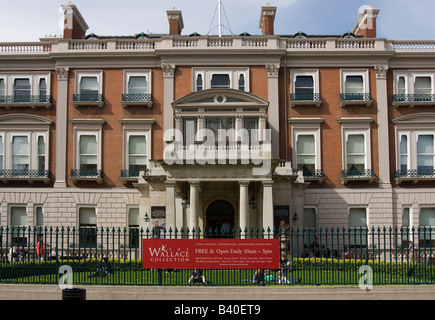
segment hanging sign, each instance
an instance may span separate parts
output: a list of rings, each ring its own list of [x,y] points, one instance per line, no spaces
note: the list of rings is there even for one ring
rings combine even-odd
[[[195,268],[204,269],[279,269],[279,260],[280,254],[279,239],[143,239],[143,268],[182,269],[191,269]]]

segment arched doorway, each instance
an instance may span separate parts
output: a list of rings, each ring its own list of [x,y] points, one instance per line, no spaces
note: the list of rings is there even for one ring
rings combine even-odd
[[[209,205],[206,212],[206,227],[207,227],[206,231],[209,232],[210,230],[214,233],[217,229],[218,234],[222,231],[226,233],[227,232],[232,232],[234,225],[234,216],[235,214],[233,206],[228,202],[224,200],[216,200]]]

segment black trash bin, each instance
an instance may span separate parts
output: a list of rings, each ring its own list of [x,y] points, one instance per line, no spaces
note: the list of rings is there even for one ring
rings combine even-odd
[[[62,292],[62,300],[86,300],[86,289],[78,288],[73,288],[71,289],[63,289]]]

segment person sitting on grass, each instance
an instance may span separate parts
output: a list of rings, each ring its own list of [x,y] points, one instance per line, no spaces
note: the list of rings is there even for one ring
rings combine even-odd
[[[95,273],[89,276],[90,277],[95,277],[99,276],[100,277],[104,277],[113,273],[113,270],[111,266],[108,262],[108,259],[103,257],[102,262],[98,268],[97,268]]]
[[[188,282],[189,284],[191,283],[195,284],[197,283],[202,284],[206,284],[205,278],[203,275],[202,270],[198,269],[195,268],[192,272],[191,276]]]

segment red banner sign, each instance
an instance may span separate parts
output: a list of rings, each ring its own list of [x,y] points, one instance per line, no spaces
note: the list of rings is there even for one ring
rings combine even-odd
[[[191,269],[195,268],[204,269],[279,269],[279,239],[143,239],[143,268],[182,269]]]

